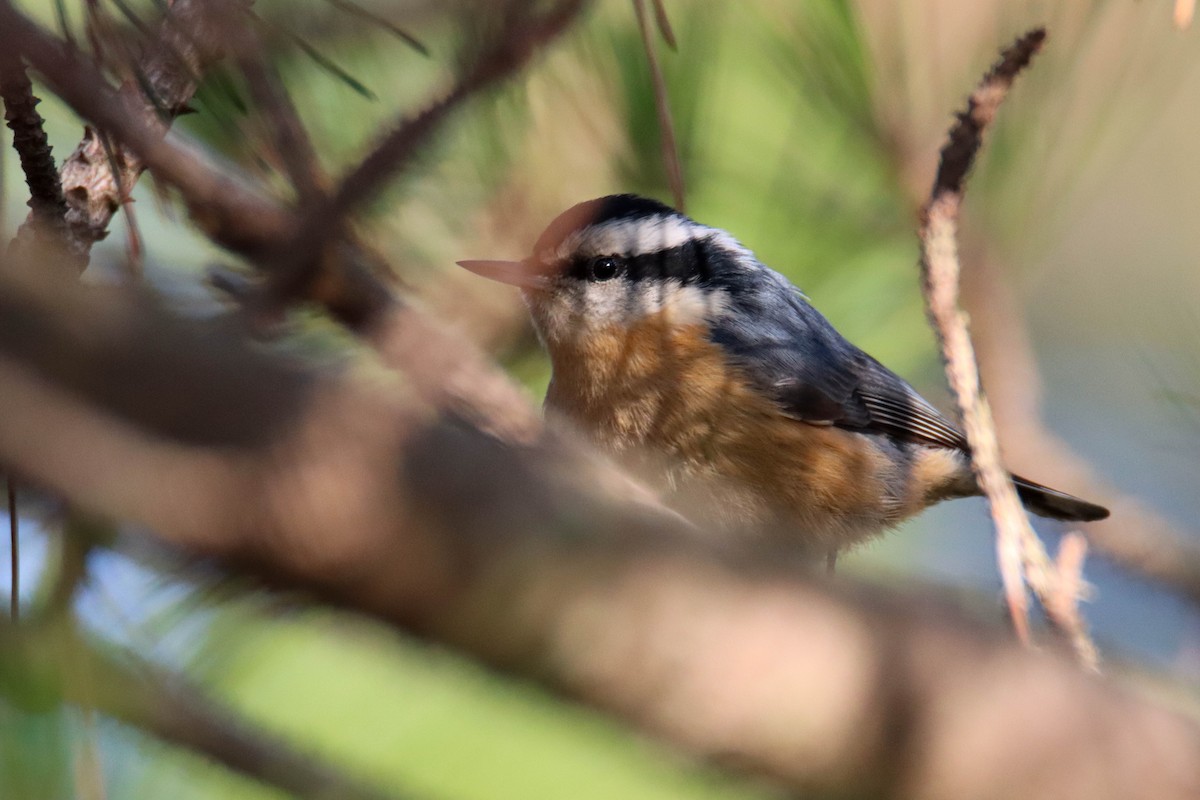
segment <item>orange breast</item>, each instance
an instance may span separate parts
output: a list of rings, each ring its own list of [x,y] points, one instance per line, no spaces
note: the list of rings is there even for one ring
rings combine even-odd
[[[682,501],[683,513],[732,526],[763,526],[782,530],[821,550],[839,547],[883,530],[907,514],[904,468],[866,436],[828,426],[808,425],[784,415],[772,400],[762,395],[708,338],[704,325],[670,326],[660,317],[651,317],[632,329],[611,327],[552,354],[554,373],[546,405],[571,417],[607,449],[619,453],[655,453],[665,457],[664,473]]]

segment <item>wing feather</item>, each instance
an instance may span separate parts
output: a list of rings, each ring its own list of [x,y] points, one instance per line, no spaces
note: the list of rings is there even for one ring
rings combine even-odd
[[[730,288],[725,297],[736,308],[716,323],[711,336],[744,371],[748,378],[772,396],[787,415],[810,424],[832,425],[850,430],[891,435],[900,440],[965,451],[968,443],[958,428],[897,375],[845,339],[784,277],[758,264],[758,269],[729,272],[743,277],[746,284]]]

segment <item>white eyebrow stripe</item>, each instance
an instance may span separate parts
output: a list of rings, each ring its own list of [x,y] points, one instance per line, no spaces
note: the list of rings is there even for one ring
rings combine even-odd
[[[681,217],[661,215],[654,217],[615,220],[578,231],[567,237],[554,252],[558,259],[566,259],[578,254],[586,257],[604,255],[620,255],[631,258],[676,248],[688,242],[707,238],[715,234],[716,230]]]

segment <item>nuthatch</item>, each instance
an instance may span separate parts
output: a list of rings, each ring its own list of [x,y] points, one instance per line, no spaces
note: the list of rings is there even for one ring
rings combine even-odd
[[[519,286],[553,365],[546,407],[566,415],[606,449],[617,454],[640,451],[658,454],[668,466],[671,486],[699,479],[720,523],[793,530],[804,550],[831,554],[875,534],[941,500],[978,495],[964,434],[902,379],[841,336],[800,291],[724,231],[702,225],[660,202],[631,195],[615,195],[577,204],[553,221],[524,261],[464,261],[459,264],[481,276]],[[1107,509],[1019,477],[1013,477],[1022,502],[1035,514],[1062,520],[1089,521],[1108,517]]]

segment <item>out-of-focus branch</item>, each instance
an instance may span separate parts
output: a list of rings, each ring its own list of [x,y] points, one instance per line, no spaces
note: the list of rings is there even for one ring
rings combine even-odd
[[[407,166],[420,147],[428,141],[429,135],[469,98],[509,77],[524,67],[543,47],[566,31],[587,5],[586,0],[557,0],[549,9],[535,13],[529,10],[508,12],[508,23],[493,38],[484,51],[443,97],[430,103],[422,112],[396,123],[391,132],[385,135],[371,152],[343,177],[333,195],[329,209],[337,219],[357,208],[372,197],[400,171]],[[329,223],[316,212],[310,212],[306,221],[319,229]],[[302,230],[312,226],[302,225]]]
[[[416,386],[443,400],[452,395],[458,409],[486,429],[513,432],[525,440],[542,426],[526,395],[478,350],[400,299],[383,276],[390,271],[378,256],[356,241],[346,241],[322,254],[327,268],[318,269],[318,278],[307,287],[307,297],[325,306],[339,320],[362,333],[378,349],[389,366],[429,378]],[[129,145],[156,174],[179,189],[199,226],[223,246],[250,257],[283,247],[299,224],[294,215],[255,186],[247,184],[173,138],[162,139],[159,131],[139,116],[120,113],[120,99],[83,61],[72,56],[55,38],[13,10],[6,0],[0,0],[0,27],[12,35],[34,65],[76,111]],[[434,117],[424,116],[422,126],[405,130],[405,147],[417,146],[452,105],[442,104]],[[545,35],[558,30],[559,18],[552,10],[541,18],[544,26],[528,29]],[[523,40],[512,45],[514,59],[527,57],[532,41]],[[431,374],[429,364],[437,362],[447,367],[444,374]],[[577,13],[566,3],[558,5],[558,14]],[[492,68],[521,62],[504,62],[497,56]],[[466,97],[471,90],[462,87],[452,95]],[[478,80],[494,80],[485,69]]]
[[[252,96],[274,142],[274,149],[295,189],[301,206],[316,203],[323,195],[323,176],[315,149],[297,110],[288,93],[278,72],[264,55],[261,43],[249,28],[238,32],[240,43],[237,59]]]
[[[662,0],[653,0],[653,5],[656,24],[663,39],[670,49],[677,50],[677,41],[664,4]]]
[[[989,503],[997,532],[997,554],[1012,620],[1019,637],[1029,644],[1027,583],[1035,591],[1053,623],[1068,636],[1081,663],[1091,670],[1098,669],[1098,654],[1077,612],[1079,578],[1060,575],[1031,525],[1003,463],[989,405],[980,390],[978,369],[964,314],[958,308],[959,265],[957,250],[957,219],[967,175],[982,142],[983,132],[993,119],[1017,74],[1026,66],[1045,40],[1044,30],[1037,29],[1016,40],[1001,56],[969,99],[967,111],[960,113],[945,145],[921,227],[923,295],[941,345],[948,379],[962,413],[976,477]],[[1077,588],[1066,591],[1062,584]]]
[[[297,798],[364,800],[394,800],[395,795],[373,788],[347,776],[308,753],[304,753],[252,726],[178,677],[144,663],[130,663],[130,658],[117,659],[92,647],[59,619],[21,628],[0,624],[0,661],[6,678],[0,682],[0,692],[13,704],[63,701],[96,711],[144,731],[164,741],[187,748],[245,776],[280,789]]]
[[[44,122],[36,108],[40,101],[33,93],[32,83],[18,54],[11,50],[0,50],[0,98],[3,102],[5,119],[13,135],[13,147],[17,151],[29,193],[30,217],[20,227],[8,248],[14,258],[24,258],[36,250],[54,254],[64,249],[67,209],[52,152],[44,127]],[[9,521],[10,579],[10,616],[14,622],[19,619],[21,583],[19,513],[15,478],[11,474],[4,477]]]
[[[0,28],[75,111],[128,146],[158,177],[179,189],[198,227],[220,245],[251,258],[275,253],[267,267],[284,267],[287,273],[281,280],[304,286],[303,296],[325,306],[337,319],[380,343],[398,326],[407,325],[413,311],[404,307],[384,276],[391,272],[377,255],[353,240],[330,247],[324,246],[340,215],[378,189],[380,179],[402,167],[424,141],[464,99],[519,69],[538,47],[556,36],[580,13],[584,0],[565,0],[530,20],[518,15],[508,32],[511,36],[484,55],[447,96],[396,129],[373,153],[373,166],[365,162],[342,181],[339,192],[300,219],[258,187],[219,167],[176,135],[163,139],[161,128],[123,110],[124,100],[85,62],[53,36],[13,9],[8,0],[0,0]],[[445,336],[426,343],[426,348],[461,352],[468,348],[453,337]],[[485,383],[499,385],[503,380],[491,366]],[[427,319],[414,322],[433,331],[437,329]],[[472,353],[472,362],[487,363],[480,353]],[[283,257],[284,252],[295,255],[300,267]],[[502,396],[516,398],[520,394],[510,387]],[[510,411],[529,405],[523,398]],[[300,247],[309,236],[316,237],[301,251]],[[480,399],[483,404],[495,405],[495,399]]]
[[[706,550],[670,518],[596,493],[589,465],[552,446],[510,447],[410,395],[405,382],[289,362],[216,325],[176,320],[131,293],[57,284],[37,271],[0,269],[0,461],[85,508],[143,524],[153,535],[183,550],[391,621],[613,712],[691,753],[768,776],[797,792],[903,798],[1010,796],[1033,800],[1103,796],[1193,798],[1200,792],[1200,730],[1044,655],[1022,652],[930,609],[893,597],[877,602],[834,594],[790,573],[782,563],[732,562]],[[171,364],[170,396],[153,398],[135,382],[79,383],[71,364],[90,363],[98,374],[147,374]],[[201,432],[194,425],[216,406],[239,418]],[[239,376],[218,385],[210,371],[215,353]]]
[[[378,193],[384,185],[406,167],[435,130],[468,99],[495,85],[524,67],[541,48],[567,30],[586,5],[586,0],[559,0],[547,10],[539,12],[511,9],[506,12],[506,24],[447,93],[432,102],[422,111],[397,123],[364,158],[343,177],[325,202],[315,204],[304,212],[296,228],[297,234],[282,246],[277,258],[285,267],[274,271],[272,293],[284,301],[308,295],[310,285],[328,265],[321,257],[328,243],[341,237],[346,216]]]

